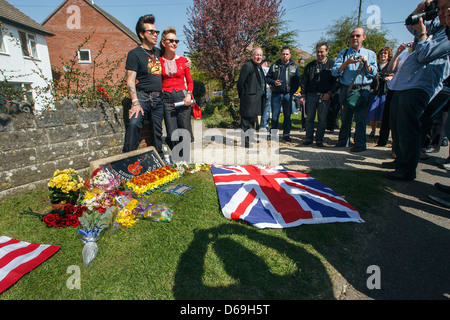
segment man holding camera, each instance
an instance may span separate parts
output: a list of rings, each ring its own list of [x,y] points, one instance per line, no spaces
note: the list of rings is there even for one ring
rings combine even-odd
[[[422,142],[422,134],[420,118],[428,104],[443,87],[443,82],[450,74],[450,42],[447,38],[445,30],[446,23],[445,14],[450,4],[450,0],[423,0],[406,21],[414,24],[408,25],[408,30],[415,36],[416,44],[414,50],[405,61],[396,76],[396,86],[391,103],[390,123],[392,131],[393,147],[396,157],[394,163],[395,171],[386,173],[386,178],[403,181],[413,181],[416,177],[416,169],[418,164]],[[440,26],[436,27],[432,21],[423,21],[428,19],[433,20],[436,15],[431,14],[433,7],[439,18]],[[416,19],[410,19],[415,15]]]
[[[341,118],[342,122],[338,142],[335,147],[344,147],[348,146],[350,137],[353,114],[355,114],[356,121],[355,134],[355,146],[349,151],[354,152],[366,151],[366,110],[370,93],[370,85],[374,76],[377,74],[377,60],[375,52],[367,49],[362,46],[366,37],[364,28],[358,27],[351,32],[351,47],[340,52],[334,64],[331,72],[333,76],[339,78],[341,83],[340,94],[340,103],[343,107]],[[354,109],[347,103],[348,99],[347,93],[351,93],[356,90],[358,90],[362,99],[367,102],[363,105],[359,105],[357,109]]]

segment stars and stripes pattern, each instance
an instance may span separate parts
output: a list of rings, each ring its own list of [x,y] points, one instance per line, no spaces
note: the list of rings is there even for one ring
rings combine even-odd
[[[33,244],[28,242],[16,240],[5,236],[0,236],[0,293],[7,289],[17,281],[24,275],[29,272],[50,257],[61,248],[58,246],[37,244]]]
[[[213,165],[211,169],[217,189],[222,212],[226,218],[246,221],[258,228],[285,228],[298,226],[304,224],[313,224],[339,222],[363,222],[357,210],[335,192],[307,174],[299,172],[286,170],[282,166],[270,167],[254,166],[250,165],[244,166],[223,166]]]

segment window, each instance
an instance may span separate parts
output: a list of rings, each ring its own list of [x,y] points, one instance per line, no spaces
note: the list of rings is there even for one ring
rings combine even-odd
[[[30,83],[10,82],[3,82],[2,84],[6,99],[11,100],[28,101],[31,105],[33,101],[33,94],[32,87]]]
[[[38,57],[37,51],[36,40],[35,35],[26,33],[22,31],[19,31],[19,36],[23,55],[27,57],[39,58]]]
[[[79,63],[91,63],[91,54],[90,49],[81,49],[78,51],[78,55]]]
[[[6,48],[5,42],[3,38],[3,35],[0,30],[0,53],[7,53]]]

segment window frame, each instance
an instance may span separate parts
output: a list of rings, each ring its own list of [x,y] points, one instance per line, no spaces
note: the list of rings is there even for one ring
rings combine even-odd
[[[5,36],[4,38],[4,33],[0,31],[0,54],[8,54],[8,49],[6,45]]]
[[[38,59],[39,59],[39,55],[38,51],[36,38],[36,34],[21,30],[18,30],[19,34],[19,39],[23,56],[27,58]],[[25,44],[23,43],[26,42]]]
[[[81,64],[88,64],[92,63],[91,49],[79,49],[78,52],[78,63]],[[87,60],[84,59],[83,61],[81,58],[81,52],[87,52],[89,56],[89,59]]]

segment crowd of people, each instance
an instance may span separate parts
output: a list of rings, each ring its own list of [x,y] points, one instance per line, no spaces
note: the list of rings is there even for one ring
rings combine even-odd
[[[270,130],[278,129],[278,120],[281,109],[284,115],[282,140],[290,142],[291,118],[291,105],[299,88],[301,94],[300,103],[305,106],[306,119],[305,123],[306,135],[302,145],[311,145],[315,140],[317,147],[323,147],[324,132],[328,126],[329,113],[334,113],[331,106],[333,100],[338,101],[341,124],[336,147],[350,147],[352,139],[351,133],[353,118],[355,122],[354,145],[350,148],[350,152],[362,152],[367,150],[366,139],[366,128],[369,123],[372,129],[368,136],[375,137],[378,122],[382,122],[377,146],[386,146],[390,134],[392,134],[392,151],[395,161],[382,163],[383,168],[394,169],[386,174],[387,178],[404,181],[414,180],[419,159],[426,157],[427,152],[436,151],[436,147],[432,148],[428,145],[440,145],[448,133],[443,128],[450,126],[449,122],[442,119],[447,114],[449,97],[447,83],[447,79],[450,73],[450,42],[447,35],[450,16],[449,12],[450,0],[434,0],[439,10],[436,19],[427,20],[422,17],[414,23],[406,26],[414,38],[411,43],[403,43],[393,52],[392,48],[384,47],[377,54],[363,46],[366,36],[364,28],[358,27],[351,32],[350,39],[351,46],[341,51],[335,59],[328,59],[328,43],[318,43],[316,47],[316,59],[307,64],[302,75],[294,62],[290,59],[291,55],[290,48],[286,47],[282,48],[280,59],[271,65],[267,71],[265,78],[257,77],[262,71],[253,73],[241,72],[238,86],[242,114],[248,111],[246,102],[249,95],[267,96],[267,89],[271,91],[270,103],[272,112]],[[265,99],[259,99],[256,107],[252,105],[253,118],[262,114],[261,128],[266,129],[268,113]],[[259,47],[253,50],[251,65],[254,70],[261,70],[262,51]],[[424,13],[432,4],[433,0],[423,0],[410,15]],[[256,84],[250,91],[246,84],[246,78]],[[450,168],[450,157],[440,164]]]
[[[395,159],[391,162],[383,162],[382,167],[393,169],[385,174],[387,178],[404,181],[415,180],[418,162],[430,152],[438,150],[450,133],[450,123],[447,119],[449,96],[448,77],[450,73],[450,40],[449,36],[450,14],[450,0],[422,0],[411,15],[423,13],[433,4],[437,5],[438,11],[436,19],[420,19],[406,26],[412,35],[412,42],[402,43],[395,51],[389,47],[384,47],[377,53],[364,47],[364,42],[367,36],[364,28],[358,26],[349,34],[351,46],[341,51],[335,59],[328,59],[329,47],[324,41],[316,45],[316,59],[305,66],[302,75],[297,65],[291,58],[291,48],[283,46],[279,59],[270,65],[261,48],[254,48],[250,60],[241,67],[237,87],[240,103],[241,129],[245,132],[249,130],[268,130],[268,139],[279,126],[279,115],[283,112],[282,141],[291,142],[291,115],[295,105],[301,106],[306,134],[303,145],[311,145],[314,141],[318,147],[322,147],[326,129],[334,126],[338,113],[341,124],[336,147],[351,147],[350,152],[364,152],[367,148],[366,128],[369,123],[372,130],[368,136],[375,137],[377,124],[381,123],[377,146],[385,146],[392,134],[392,153]],[[162,157],[162,122],[164,118],[167,131],[166,143],[172,149],[177,142],[171,137],[178,127],[192,132],[190,121],[193,83],[190,73],[190,60],[176,54],[178,41],[175,28],[169,27],[163,33],[159,45],[160,49],[156,47],[159,33],[156,29],[154,15],[146,15],[139,19],[135,30],[142,44],[129,52],[126,63],[127,87],[131,100],[124,142],[123,153],[137,149],[144,115],[149,115],[152,145]],[[440,166],[450,169],[450,153],[448,158],[440,162]],[[353,139],[351,133],[353,120],[355,124]],[[250,147],[250,140],[245,140],[245,147]]]

